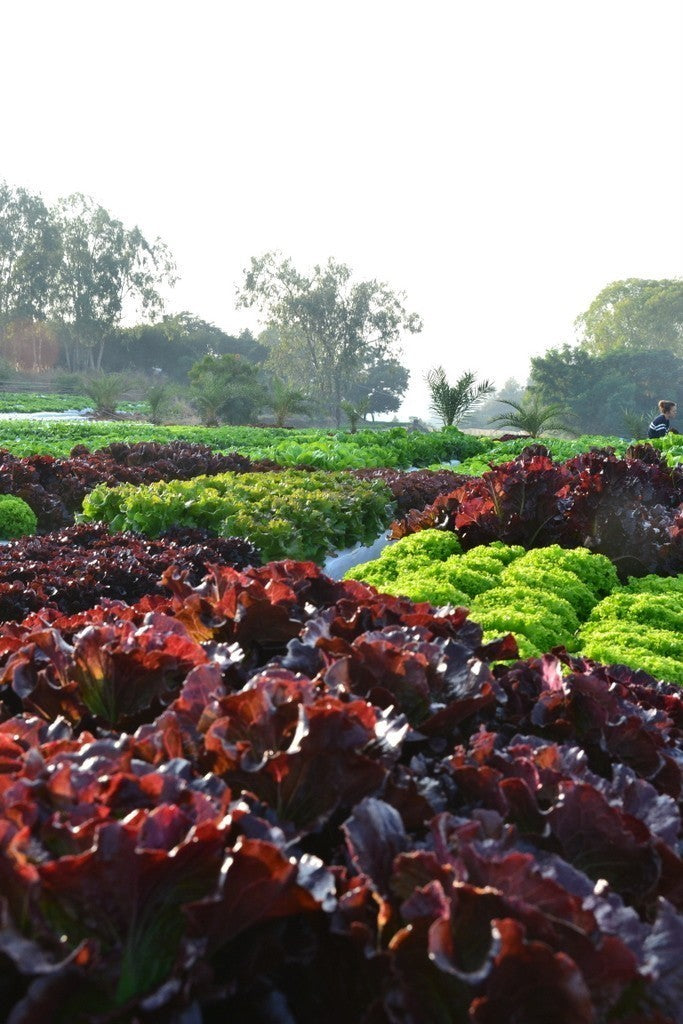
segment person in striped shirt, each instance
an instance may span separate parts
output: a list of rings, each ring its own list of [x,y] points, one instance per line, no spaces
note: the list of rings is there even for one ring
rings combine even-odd
[[[670,424],[671,418],[675,416],[677,412],[677,406],[675,402],[667,400],[658,401],[659,415],[654,418],[650,424],[648,430],[648,439],[663,437],[669,432],[678,433]]]

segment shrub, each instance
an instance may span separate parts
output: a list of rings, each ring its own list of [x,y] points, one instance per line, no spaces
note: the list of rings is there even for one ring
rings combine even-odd
[[[35,532],[37,525],[37,519],[35,514],[28,504],[22,499],[11,495],[0,495],[0,538],[5,539],[17,538]]]
[[[117,406],[128,386],[128,379],[122,374],[114,373],[91,378],[85,383],[84,388],[86,395],[93,401],[95,414],[102,417],[115,415]]]

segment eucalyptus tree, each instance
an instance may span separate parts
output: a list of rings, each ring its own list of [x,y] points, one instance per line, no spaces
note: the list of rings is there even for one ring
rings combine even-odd
[[[125,311],[152,314],[160,312],[163,305],[160,288],[175,281],[175,267],[168,249],[159,239],[149,243],[138,227],[129,228],[90,198],[79,193],[59,201],[55,211],[55,219],[61,236],[62,252],[57,279],[56,312],[67,328],[64,340],[65,360],[69,370],[100,370],[106,341],[112,332],[120,323]]]
[[[56,277],[61,257],[61,237],[54,216],[41,197],[23,188],[12,188],[5,182],[0,182],[0,324],[6,324],[15,319],[44,322],[52,313],[55,296]]]
[[[237,295],[239,305],[259,309],[272,333],[270,367],[291,386],[305,386],[334,417],[338,425],[341,420],[342,406],[367,368],[394,354],[404,333],[418,333],[422,327],[420,317],[406,310],[403,296],[377,280],[353,281],[350,267],[331,258],[323,265],[316,265],[310,274],[300,273],[290,260],[270,251],[259,258],[252,258]]]

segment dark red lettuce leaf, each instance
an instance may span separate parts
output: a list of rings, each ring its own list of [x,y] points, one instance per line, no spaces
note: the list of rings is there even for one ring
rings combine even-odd
[[[671,468],[651,446],[636,446],[620,459],[610,450],[593,450],[556,465],[543,445],[531,444],[513,461],[493,467],[480,478],[468,478],[422,511],[415,511],[391,526],[394,538],[432,526],[456,531],[465,549],[498,540],[531,548],[557,543],[565,547],[584,545],[613,559],[622,578],[656,573],[669,576],[683,571],[683,468]]]

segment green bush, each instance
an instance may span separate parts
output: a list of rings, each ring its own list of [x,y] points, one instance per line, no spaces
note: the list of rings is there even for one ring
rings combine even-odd
[[[124,374],[113,373],[93,377],[86,381],[84,388],[85,393],[93,402],[95,414],[102,417],[115,415],[117,407],[129,385],[128,379]]]
[[[10,495],[0,495],[0,539],[11,539],[34,533],[37,527],[37,519],[35,514],[28,504],[21,498]]]

